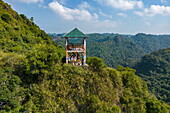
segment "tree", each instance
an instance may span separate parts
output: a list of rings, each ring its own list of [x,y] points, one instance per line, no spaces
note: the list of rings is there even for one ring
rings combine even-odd
[[[33,22],[34,20],[33,16],[32,18],[31,16],[30,21]]]
[[[12,20],[10,16],[10,15],[4,13],[4,14],[1,15],[1,19],[6,22],[8,23]]]
[[[104,63],[104,62],[101,58],[95,57],[88,57],[87,60],[87,64],[95,71],[96,71],[100,70],[106,66]]]

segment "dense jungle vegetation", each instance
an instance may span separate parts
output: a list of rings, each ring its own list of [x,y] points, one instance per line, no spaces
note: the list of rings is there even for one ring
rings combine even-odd
[[[23,14],[19,14],[11,9],[9,5],[0,0],[0,113],[17,113],[21,112],[34,113],[70,113],[76,112],[85,113],[100,113],[107,112],[118,113],[122,112],[127,113],[168,113],[170,110],[170,106],[164,102],[157,99],[154,95],[149,93],[146,83],[139,77],[135,75],[135,70],[130,68],[118,67],[116,70],[106,66],[101,58],[95,57],[90,57],[87,59],[88,67],[72,66],[68,64],[64,64],[63,62],[65,51],[61,46],[55,44],[47,34],[43,31],[33,22],[26,18]]]
[[[96,56],[102,58],[107,65],[111,67],[115,67],[121,65],[126,66],[124,67],[128,66],[137,70],[137,76],[138,74],[141,78],[147,82],[150,92],[151,92],[156,95],[157,98],[162,100],[170,104],[170,73],[169,74],[170,68],[170,58],[169,49],[161,50],[158,52],[151,53],[151,52],[164,48],[170,47],[170,35],[149,35],[140,33],[136,35],[127,35],[111,34],[107,33],[103,34],[98,34],[94,33],[96,34],[88,34],[89,38],[87,40],[87,50],[88,56]],[[64,46],[64,41],[65,40],[60,37],[64,34],[49,34],[53,39],[55,41],[59,44],[63,46]],[[144,55],[150,53],[152,54],[148,55],[144,56]]]
[[[126,66],[124,67],[128,66],[133,67],[133,66],[136,62],[140,60],[140,58],[146,54],[153,52],[153,51],[161,49],[170,47],[170,35],[153,35],[140,33],[135,35],[127,35],[111,34],[107,33],[101,34],[93,33],[95,34],[88,34],[89,38],[87,40],[87,55],[91,57],[98,57],[103,59],[106,65],[110,66],[108,67]],[[57,44],[64,46],[65,42],[63,38],[60,37],[64,34],[49,34]]]
[[[143,80],[147,81],[148,86],[151,92],[155,94],[157,98],[163,100],[169,104],[170,104],[170,48],[166,48],[168,49],[163,49],[144,56],[145,57],[142,57],[141,61],[137,63],[134,67],[137,71],[137,73]]]

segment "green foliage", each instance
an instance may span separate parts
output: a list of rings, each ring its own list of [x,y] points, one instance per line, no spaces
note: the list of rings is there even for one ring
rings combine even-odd
[[[14,68],[22,62],[24,58],[24,56],[13,53],[5,53],[1,51],[0,52],[0,86],[1,84],[0,91],[0,111],[13,112],[18,112],[21,107],[20,102],[24,101],[23,100],[21,95],[23,90],[20,85],[22,83],[21,79],[17,76],[13,74],[14,70]]]
[[[100,58],[96,57],[88,57],[87,59],[87,63],[94,71],[98,71],[102,69],[104,67],[105,67],[104,61]]]
[[[62,60],[64,56],[64,50],[62,47],[55,44],[48,35],[32,22],[23,15],[19,15],[10,8],[11,7],[0,0],[0,16],[4,14],[10,15],[11,19],[10,24],[4,21],[0,17],[0,89],[0,112],[17,113],[22,113],[26,112],[31,113],[71,113],[99,113],[108,112],[112,113],[129,112],[145,113],[154,110],[160,112],[167,112],[170,110],[168,105],[156,99],[149,94],[145,82],[135,75],[135,70],[128,68],[120,67],[117,69],[113,69],[105,66],[101,58],[92,57],[88,59],[89,67],[83,66],[74,66],[67,64],[63,64]]]
[[[162,106],[163,103],[162,102],[158,102],[154,100],[156,99],[151,99],[149,100],[148,100],[146,104],[147,112],[148,113],[154,113],[152,112],[157,113],[167,113],[170,111],[167,109],[168,108],[168,105],[167,108],[166,107],[166,106]]]
[[[170,47],[170,35],[149,35],[140,33],[135,35],[129,35],[109,34],[99,34],[96,33],[92,34],[88,34],[89,38],[87,38],[87,56],[92,57],[98,57],[103,59],[106,65],[107,65],[110,67],[115,67],[120,66],[122,65],[126,67],[127,66],[133,67],[136,62],[143,56],[148,53],[150,53],[156,50],[158,50],[164,48]],[[49,34],[57,44],[64,46],[65,46],[65,42],[63,38],[60,37],[64,34]]]
[[[56,64],[60,64],[63,57],[63,53],[61,49],[60,51],[60,47],[57,48],[57,47],[53,45],[39,44],[35,44],[33,48],[32,46],[32,49],[26,53],[26,59],[19,68],[15,71],[19,73],[19,76],[21,76],[24,82],[29,82],[33,83],[34,82],[38,82],[38,81],[43,79],[43,76],[47,76],[48,74]],[[24,77],[22,76],[25,75]],[[22,73],[21,71],[22,69]],[[42,76],[39,76],[40,75]]]
[[[164,50],[157,53],[154,53],[149,55],[145,55],[146,53],[150,53],[155,50],[159,50],[158,49],[170,47],[170,35],[148,35],[140,33],[136,35],[132,36],[113,34],[100,34],[94,33],[96,34],[88,34],[89,38],[87,40],[87,55],[93,57],[95,56],[103,59],[105,63],[106,64],[111,67],[115,67],[120,65],[133,67],[133,68],[137,69],[137,73],[143,80],[147,81],[147,83],[151,92],[155,94],[157,98],[169,103],[170,100],[168,95],[170,95],[169,91],[170,89],[170,85],[169,87],[170,81],[169,76],[170,72],[169,59],[169,49]],[[61,39],[60,33],[59,36],[58,36],[50,34],[50,36],[52,36],[54,41],[59,44],[65,46],[64,43],[64,39]],[[95,65],[92,66],[88,65],[91,67],[95,67]],[[87,61],[88,63],[88,58]]]
[[[33,22],[34,20],[33,16],[32,18],[31,16],[30,21]]]
[[[2,14],[1,17],[2,20],[8,23],[12,20],[10,16],[7,14]]]
[[[137,74],[144,79],[147,83],[151,92],[155,94],[157,98],[162,100],[170,104],[169,96],[170,94],[170,60],[170,50],[168,47],[167,49],[163,49],[158,51],[156,51],[148,55],[146,55],[143,57],[142,57],[141,61],[136,64],[134,68],[137,70]]]

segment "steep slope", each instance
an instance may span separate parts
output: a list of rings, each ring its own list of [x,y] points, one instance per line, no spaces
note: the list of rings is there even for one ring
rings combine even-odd
[[[90,34],[88,40],[87,39],[88,44],[87,49],[88,56],[97,56],[103,58],[103,59],[107,65],[111,67],[115,67],[120,65],[133,67],[134,63],[138,60],[143,56],[148,53],[150,53],[156,50],[162,49],[165,48],[170,47],[170,35],[152,35],[140,33],[133,36],[122,35],[114,34],[106,34],[108,35],[102,34]]]
[[[59,46],[52,42],[50,37],[35,24],[24,16],[23,14],[20,15],[16,12],[12,10],[8,4],[3,3],[3,2],[4,1],[0,0],[0,47],[0,51],[2,51],[6,53],[11,52],[17,53],[25,56],[25,65],[28,65],[31,63],[34,63],[34,66],[25,66],[25,70],[35,73],[40,73],[38,69],[42,69],[47,68],[47,64],[48,66],[51,62],[51,65],[55,63],[56,62],[60,62],[63,57],[64,53],[64,48],[63,50],[61,46]],[[39,60],[43,60],[42,59],[47,62],[39,62]],[[43,58],[40,58],[41,55],[44,55]],[[38,59],[33,59],[33,57],[35,57]],[[55,62],[53,61],[55,58]],[[22,75],[21,71],[20,74]]]
[[[41,80],[42,76],[46,75],[51,71],[54,64],[60,63],[63,57],[64,49],[60,46],[59,46],[52,42],[50,37],[36,25],[28,19],[23,14],[19,15],[18,13],[11,9],[9,5],[0,0],[0,87],[0,112],[17,112],[22,109],[21,106],[26,102],[28,98],[27,98],[30,94],[27,88],[29,87],[30,83],[35,83]]]
[[[18,113],[29,112],[37,113],[72,112],[89,113],[114,112],[118,113],[123,112],[127,113],[132,112],[143,113],[147,112],[148,113],[169,113],[170,107],[163,102],[158,100],[152,95],[148,93],[148,90],[145,82],[135,75],[135,70],[128,68],[119,67],[118,69],[113,69],[105,66],[102,59],[94,57],[87,60],[89,67],[81,67],[68,65],[62,63],[62,58],[64,58],[64,49],[60,46],[54,44],[45,32],[44,32],[37,26],[23,15],[19,15],[10,8],[11,7],[0,0],[0,65],[0,112],[5,113]]]
[[[143,79],[146,81],[147,81],[147,83],[151,92],[155,94],[157,98],[165,101],[170,104],[170,48],[166,48],[168,49],[164,49],[157,51],[156,51],[148,55],[143,56],[140,62],[138,62],[134,68],[137,70],[137,74]]]
[[[125,66],[129,65],[130,61],[131,63],[133,62],[140,58],[143,54],[143,50],[139,47],[135,43],[131,41],[127,38],[123,36],[119,35],[113,36],[105,36],[98,34],[94,35],[88,35],[90,36],[88,40],[87,41],[88,44],[87,49],[87,55],[90,56],[94,56],[102,58],[108,66],[113,67],[119,66],[121,65]],[[96,42],[90,41],[94,39],[94,40]],[[101,37],[103,38],[100,38]],[[95,40],[96,39],[98,40]]]
[[[44,44],[51,45],[55,45],[52,41],[51,43],[51,38],[43,31],[33,22],[26,18],[26,16],[22,14],[18,15],[17,12],[13,11],[8,4],[3,3],[3,2],[4,1],[0,0],[0,40],[1,38],[0,43],[1,44],[0,49],[3,49],[3,51],[8,52],[19,52],[17,53],[24,52],[30,50],[30,47],[31,49],[33,45],[39,44],[46,45]]]

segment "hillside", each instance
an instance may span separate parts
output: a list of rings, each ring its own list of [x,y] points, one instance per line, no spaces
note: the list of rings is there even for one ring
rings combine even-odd
[[[155,94],[157,98],[162,100],[165,101],[170,104],[170,48],[166,48],[168,49],[164,49],[157,51],[156,51],[148,55],[146,55],[143,57],[142,57],[141,61],[136,64],[134,68],[137,70],[137,74],[144,80],[147,81],[148,86],[151,92]]]
[[[135,70],[128,68],[121,67],[114,69],[107,67],[100,58],[94,57],[88,58],[87,62],[90,67],[71,66],[62,62],[65,52],[63,48],[52,42],[50,37],[35,24],[28,19],[22,14],[20,15],[11,9],[9,5],[0,0],[0,86],[0,113],[21,113],[25,112],[32,113],[52,113],[56,112],[63,113],[78,113],[76,112],[85,113],[92,113],[113,112],[118,113],[122,112],[127,113],[131,112],[144,113],[168,113],[170,110],[170,106],[163,102],[155,98],[153,94],[148,93],[148,89],[146,83],[139,77],[135,75]]]
[[[150,53],[156,50],[162,49],[165,48],[170,47],[170,35],[149,35],[140,33],[133,36],[134,35],[127,35],[111,34],[107,33],[103,34],[99,34],[95,33],[93,34],[88,34],[89,38],[87,40],[87,55],[92,57],[94,56],[102,58],[107,65],[111,67],[114,67],[122,65],[123,66],[128,66],[133,67],[134,64],[143,56],[148,53]],[[64,39],[61,39],[62,34],[59,35],[55,34],[50,34],[50,35],[57,44],[64,46]]]
[[[131,63],[139,59],[143,54],[143,50],[138,45],[133,42],[128,38],[124,36],[120,35],[115,35],[115,37],[113,33],[113,35],[106,36],[108,35],[94,34],[90,34],[88,39],[87,42],[88,46],[87,47],[87,55],[90,56],[96,56],[103,59],[108,66],[113,67],[120,66],[120,65],[124,66],[128,66],[130,62]],[[95,39],[94,40],[94,41],[91,40]]]

